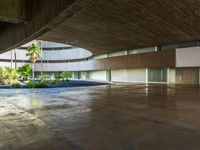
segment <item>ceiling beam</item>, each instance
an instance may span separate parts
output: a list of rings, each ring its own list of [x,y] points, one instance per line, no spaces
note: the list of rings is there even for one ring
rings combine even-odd
[[[0,20],[1,22],[5,22],[17,24],[25,24],[27,19],[26,8],[26,0],[0,0]]]
[[[23,26],[9,23],[5,25],[0,28],[0,53],[13,49],[22,45],[30,41],[35,39],[45,33],[59,24],[64,20],[71,17],[78,12],[88,4],[88,3],[93,0],[23,0],[21,1],[25,1],[26,7],[26,15],[28,19],[27,24]],[[7,0],[9,1],[13,1],[15,0]]]

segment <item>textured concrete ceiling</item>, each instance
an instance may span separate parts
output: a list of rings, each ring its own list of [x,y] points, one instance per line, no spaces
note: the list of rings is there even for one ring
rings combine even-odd
[[[135,48],[153,46],[163,44],[168,44],[196,40],[200,40],[200,1],[196,0],[126,0],[94,0],[80,11],[76,13],[71,17],[65,20],[60,24],[40,37],[43,39],[60,42],[67,43],[85,48],[97,53],[102,53]]]
[[[4,24],[5,26],[5,22],[1,22],[0,20],[0,29]]]
[[[5,19],[9,22],[13,23],[17,23],[17,25],[12,25],[9,24],[0,29],[0,50],[5,51],[23,44],[36,38],[57,42],[66,43],[84,48],[90,50],[96,54],[136,48],[184,42],[196,40],[200,40],[200,1],[196,0],[67,0],[69,1],[61,0],[52,1],[50,0],[18,0],[14,1],[10,0],[0,0],[0,3],[11,7],[9,8],[0,5],[0,21]],[[4,9],[13,9],[8,14]],[[13,2],[15,2],[18,7],[14,7]],[[25,22],[22,25],[18,25],[21,22]],[[18,12],[18,15],[12,12]]]

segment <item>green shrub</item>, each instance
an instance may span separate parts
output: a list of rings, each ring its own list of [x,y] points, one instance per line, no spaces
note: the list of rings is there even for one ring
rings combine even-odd
[[[13,85],[12,83],[12,88],[20,88],[22,86],[18,83],[14,83]]]
[[[34,80],[29,80],[29,81],[25,83],[29,88],[47,88],[48,86],[48,84],[46,83]]]
[[[47,79],[50,78],[46,75],[41,75],[43,76],[39,76],[39,81],[37,82],[49,84],[50,82],[51,81]]]
[[[56,75],[55,76],[55,80],[61,80],[62,79],[60,75],[58,74]]]
[[[72,77],[72,73],[68,71],[63,71],[65,72],[60,72],[59,74],[55,76],[56,80],[62,80],[63,82],[67,80],[70,80],[68,79]]]
[[[48,86],[48,84],[44,83],[40,82],[42,83],[36,83],[36,87],[34,88],[47,88]]]
[[[63,82],[61,80],[55,79],[56,80],[52,80],[51,79],[50,84],[61,84]]]
[[[0,68],[0,82],[5,85],[10,85],[17,82],[17,78],[19,77],[19,73],[18,75],[17,71],[10,67],[2,67],[4,68]]]
[[[30,88],[35,88],[36,87],[34,81],[32,80],[28,80],[28,81],[24,83]]]
[[[30,76],[32,72],[32,67],[28,64],[26,64],[20,67],[18,67],[17,72],[19,73],[20,77],[24,78],[22,79],[27,79],[29,76],[30,78]]]

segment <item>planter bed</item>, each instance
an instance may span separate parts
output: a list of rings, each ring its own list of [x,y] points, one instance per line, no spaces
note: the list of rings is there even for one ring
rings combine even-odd
[[[48,84],[47,88],[53,88],[68,87],[77,87],[88,86],[92,86],[103,85],[110,84],[109,82],[105,82],[89,81],[75,80],[71,80],[68,82],[57,84]],[[14,88],[10,85],[0,85],[0,89],[16,89]],[[29,87],[25,85],[22,85],[18,88],[29,88]]]

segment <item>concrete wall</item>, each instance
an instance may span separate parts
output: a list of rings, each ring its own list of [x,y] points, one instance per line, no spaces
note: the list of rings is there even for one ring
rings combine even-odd
[[[199,67],[200,65],[200,47],[189,47],[191,48],[186,48],[176,49],[176,67]]]
[[[102,70],[104,71],[93,71],[89,72],[89,79],[97,80],[101,80],[106,81],[107,80],[106,77],[106,70]]]
[[[199,85],[200,83],[200,67],[199,69]]]
[[[114,81],[129,82],[146,82],[146,69],[121,69],[119,70],[111,70],[111,80]]]

